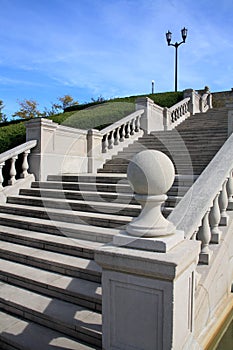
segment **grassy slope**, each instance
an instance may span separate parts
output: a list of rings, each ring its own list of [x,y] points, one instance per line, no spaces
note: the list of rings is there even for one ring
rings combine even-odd
[[[95,128],[100,130],[110,124],[111,124],[129,114],[135,111],[135,101],[138,96],[129,96],[131,97],[118,98],[99,104],[94,103],[88,105],[79,105],[78,110],[67,112],[51,117],[53,121],[63,125],[83,129],[88,129]],[[15,120],[14,122],[8,124],[0,127],[0,153],[12,148],[24,142],[26,138],[26,132],[24,122],[20,121],[17,124]],[[172,92],[167,93],[163,93],[150,95],[146,95],[155,101],[155,103],[163,107],[170,107],[181,100],[184,93],[180,92],[176,93]]]

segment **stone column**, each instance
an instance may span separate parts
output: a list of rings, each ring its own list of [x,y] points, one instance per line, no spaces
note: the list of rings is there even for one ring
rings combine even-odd
[[[159,151],[146,151],[138,153],[133,159],[128,168],[128,178],[136,194],[136,198],[142,205],[142,213],[128,225],[125,231],[114,237],[113,243],[97,250],[95,254],[95,260],[103,269],[102,281],[103,293],[103,349],[108,350],[118,349],[123,350],[182,350],[191,340],[194,328],[193,320],[194,308],[195,271],[200,252],[200,241],[184,240],[184,233],[176,230],[172,223],[163,217],[160,207],[166,198],[166,193],[174,181],[174,168],[169,158]]]

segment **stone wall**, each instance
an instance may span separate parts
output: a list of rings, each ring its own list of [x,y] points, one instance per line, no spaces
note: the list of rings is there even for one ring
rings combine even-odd
[[[212,92],[213,100],[213,107],[216,108],[221,108],[226,106],[226,103],[233,103],[233,87],[232,90],[228,91],[216,92]]]

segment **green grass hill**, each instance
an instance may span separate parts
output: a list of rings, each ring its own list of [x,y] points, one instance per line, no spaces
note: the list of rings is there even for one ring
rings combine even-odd
[[[53,121],[66,126],[87,130],[93,128],[100,130],[135,111],[135,101],[137,97],[147,96],[153,100],[154,102],[162,107],[170,107],[183,99],[183,92],[167,92],[165,93],[160,93],[148,95],[133,96],[121,98],[117,98],[99,103],[92,103],[80,105],[73,107],[67,108],[65,112],[54,116],[50,117]],[[26,137],[25,120],[15,120],[10,122],[0,125],[0,153],[10,149],[26,141]]]

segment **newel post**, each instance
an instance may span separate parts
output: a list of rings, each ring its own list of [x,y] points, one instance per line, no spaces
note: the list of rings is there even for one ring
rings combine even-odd
[[[136,99],[136,110],[139,110],[144,109],[144,112],[141,119],[140,124],[141,129],[142,129],[148,133],[152,132],[153,131],[164,130],[164,123],[163,108],[155,104],[153,100],[147,97],[141,97]]]
[[[96,251],[95,260],[103,269],[102,281],[103,295],[103,349],[108,350],[118,349],[123,350],[135,349],[140,350],[183,350],[187,344],[192,344],[194,325],[194,305],[195,272],[200,250],[200,242],[192,240],[185,240],[183,231],[177,231],[173,224],[164,217],[161,211],[161,206],[167,198],[166,194],[174,180],[174,166],[168,157],[159,151],[146,150],[137,154],[130,163],[128,169],[128,179],[136,194],[136,199],[142,206],[142,210],[139,216],[132,221],[119,235],[115,236],[112,245],[104,246]]]
[[[200,112],[199,105],[199,97],[197,95],[195,90],[191,89],[187,89],[183,91],[183,97],[185,98],[190,97],[189,106],[189,111],[191,115],[195,115],[195,114]]]
[[[49,167],[55,172],[56,165],[52,156],[51,156],[54,150],[55,142],[55,132],[59,124],[52,122],[52,120],[42,118],[36,118],[32,119],[26,123],[26,141],[37,140],[37,146],[31,150],[29,157],[30,166],[30,170],[35,176],[36,180],[43,181],[47,179],[47,175],[50,173],[53,173],[51,169],[49,173]]]
[[[87,135],[87,146],[88,166],[88,173],[95,173],[97,170],[101,162],[102,156],[102,149],[103,135],[98,130],[94,129],[89,129]],[[109,140],[105,140],[106,142]]]

